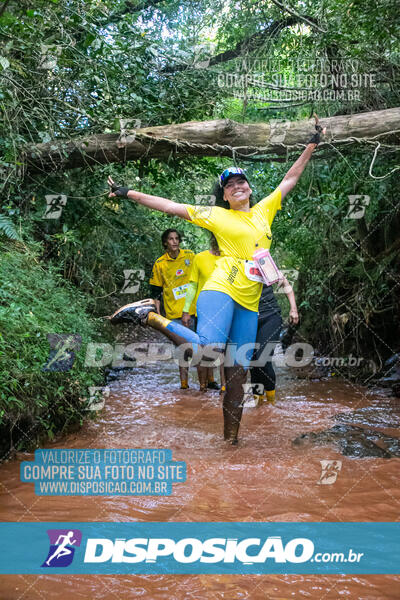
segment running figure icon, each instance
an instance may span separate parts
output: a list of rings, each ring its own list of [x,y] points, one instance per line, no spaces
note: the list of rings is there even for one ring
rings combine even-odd
[[[73,531],[69,531],[67,535],[60,535],[57,540],[55,545],[59,544],[56,550],[50,558],[46,562],[47,565],[50,566],[50,562],[56,557],[60,558],[65,555],[72,554],[72,550],[67,547],[68,544],[73,545],[78,541],[72,539],[74,534]],[[64,540],[60,543],[61,538]]]
[[[41,567],[56,567],[56,568],[69,566],[72,562],[74,556],[75,550],[74,546],[80,546],[82,538],[82,534],[80,530],[59,530],[48,530],[48,534],[50,539],[50,546],[47,557]]]

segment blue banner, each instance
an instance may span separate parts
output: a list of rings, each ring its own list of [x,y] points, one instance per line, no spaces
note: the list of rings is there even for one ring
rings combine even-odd
[[[217,523],[142,523],[63,523],[59,522],[35,523],[0,523],[1,541],[0,574],[246,574],[400,574],[400,523],[291,523],[239,522]]]
[[[35,461],[23,461],[20,466],[21,481],[35,484],[35,495],[58,496],[76,496],[157,495],[171,495],[173,491],[173,483],[186,482],[186,463],[182,461],[172,461],[172,450],[160,449],[56,449],[43,450],[35,450]]]

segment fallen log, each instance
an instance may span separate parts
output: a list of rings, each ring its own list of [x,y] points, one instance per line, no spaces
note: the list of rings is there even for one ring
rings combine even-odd
[[[26,170],[31,173],[37,173],[103,164],[136,160],[142,158],[154,158],[166,160],[170,157],[197,156],[234,156],[241,158],[263,157],[268,162],[304,147],[314,130],[314,120],[290,121],[277,120],[263,123],[249,123],[243,124],[227,119],[201,122],[194,121],[178,124],[171,124],[124,131],[123,135],[116,133],[98,134],[75,140],[59,140],[33,145],[25,148],[22,157]],[[388,141],[392,144],[400,145],[400,107],[385,110],[325,118],[321,118],[321,123],[327,130],[323,143],[319,146],[321,150],[334,146]]]

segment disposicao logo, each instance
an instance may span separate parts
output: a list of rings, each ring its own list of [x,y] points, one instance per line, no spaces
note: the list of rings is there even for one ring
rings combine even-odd
[[[49,537],[50,545],[47,557],[41,566],[57,568],[69,566],[72,562],[74,556],[75,550],[74,546],[79,547],[82,539],[82,534],[80,530],[74,529],[51,529],[46,531]]]
[[[306,538],[294,538],[284,545],[280,536],[271,536],[264,540],[260,538],[249,538],[241,540],[228,538],[210,538],[203,541],[196,538],[185,538],[178,541],[168,538],[135,538],[129,539],[121,538],[113,540],[104,538],[91,538],[87,540],[84,563],[102,563],[110,561],[114,563],[156,563],[159,558],[171,557],[174,561],[185,564],[197,562],[204,563],[232,563],[239,562],[245,564],[265,563],[267,559],[271,559],[277,563],[302,563],[310,560],[314,551],[314,545],[312,541]]]

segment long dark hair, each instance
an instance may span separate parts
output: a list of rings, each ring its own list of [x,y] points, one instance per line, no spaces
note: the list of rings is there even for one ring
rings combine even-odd
[[[226,209],[230,209],[230,207],[229,202],[225,201],[223,197],[224,195],[224,188],[220,186],[219,182],[216,182],[213,189],[213,194],[216,199],[215,202],[215,206],[218,206]],[[250,207],[254,205],[254,203],[252,200],[252,196],[253,194],[251,192],[249,199]]]
[[[212,232],[209,232],[210,240],[210,245],[211,249],[215,252],[218,252],[219,250],[219,246],[217,240],[215,236]]]

